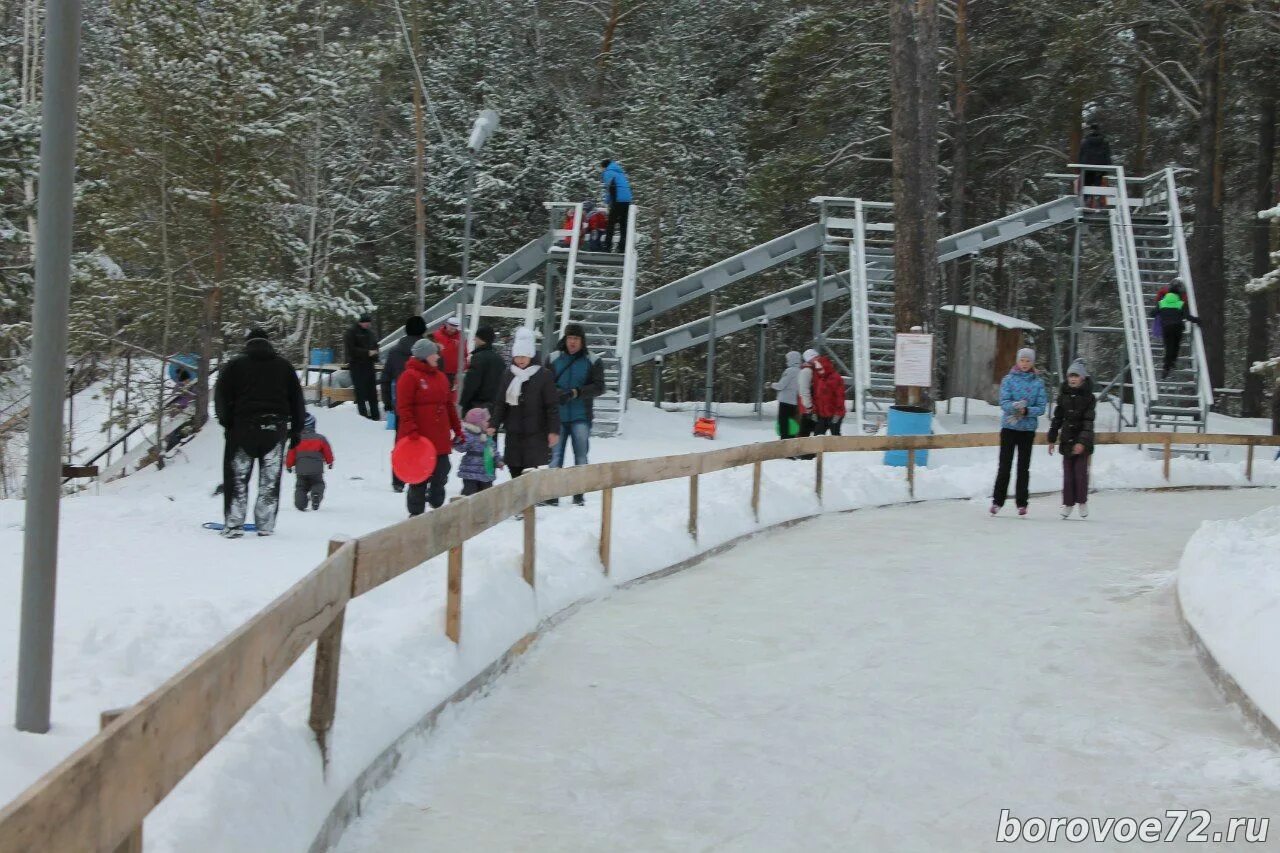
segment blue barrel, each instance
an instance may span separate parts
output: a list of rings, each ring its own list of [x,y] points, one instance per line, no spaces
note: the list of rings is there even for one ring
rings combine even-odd
[[[928,408],[909,406],[891,406],[888,411],[887,426],[888,435],[932,435],[932,413]],[[904,450],[885,451],[884,464],[897,467],[906,467],[908,463],[908,453]],[[928,451],[918,449],[915,453],[915,463],[919,466],[927,465]]]
[[[309,364],[314,367],[322,366],[333,363],[334,359],[334,350],[331,348],[312,348],[310,352],[310,357]]]

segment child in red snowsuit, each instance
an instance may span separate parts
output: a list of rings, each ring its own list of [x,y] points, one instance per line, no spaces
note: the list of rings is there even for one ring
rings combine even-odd
[[[309,413],[305,417],[300,443],[287,452],[285,463],[289,472],[297,471],[294,498],[295,506],[299,511],[318,510],[325,492],[324,472],[326,464],[331,470],[335,459],[331,446],[325,437],[316,431],[315,416]]]

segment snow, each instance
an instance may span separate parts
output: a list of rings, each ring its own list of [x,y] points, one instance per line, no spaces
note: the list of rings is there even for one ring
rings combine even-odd
[[[1280,506],[1272,506],[1247,518],[1206,523],[1192,536],[1182,558],[1178,579],[1179,598],[1186,618],[1216,661],[1235,681],[1267,718],[1280,725],[1280,662],[1274,654],[1259,652],[1280,647]]]
[[[1275,502],[1274,492],[1217,494],[1209,505],[1197,494],[1121,494],[1099,497],[1089,520],[985,518],[980,504],[953,502],[825,517],[753,540],[696,568],[589,605],[553,630],[485,696],[455,706],[383,790],[372,797],[338,849],[343,853],[423,850],[424,838],[441,850],[851,850],[952,850],[987,849],[1002,808],[1017,816],[1163,816],[1165,808],[1210,808],[1218,824],[1235,815],[1269,815],[1280,792],[1280,750],[1244,726],[1202,671],[1175,620],[1171,582],[1182,544],[1201,519],[1235,516]]]
[[[688,485],[680,480],[624,489],[616,492],[612,577],[604,579],[596,554],[600,498],[589,494],[587,509],[539,510],[538,583],[534,593],[520,580],[521,526],[505,523],[467,543],[462,645],[457,649],[443,636],[444,559],[434,560],[349,605],[345,629],[338,712],[327,779],[306,722],[312,672],[309,652],[153,814],[146,827],[149,850],[254,851],[304,850],[339,796],[392,741],[539,622],[574,602],[606,596],[618,584],[657,570],[758,528],[749,510],[750,468],[701,477],[702,522],[697,544],[685,533]],[[11,798],[97,731],[98,712],[137,701],[252,615],[323,559],[330,536],[363,534],[405,517],[403,498],[388,489],[391,437],[381,426],[359,418],[350,404],[315,412],[338,457],[323,507],[318,514],[283,508],[275,537],[228,542],[199,527],[221,517],[221,499],[211,496],[221,472],[222,440],[216,430],[202,433],[163,471],[149,470],[64,501],[55,658],[54,730],[42,737],[0,726],[0,803]],[[818,513],[906,501],[908,496],[903,470],[885,468],[878,453],[834,455],[826,459],[824,504],[813,495],[814,463],[781,460],[763,465],[762,526]],[[692,437],[692,411],[666,412],[634,400],[621,439],[592,441],[593,461],[696,452],[773,438],[772,405],[760,422],[744,406],[724,405],[716,442]],[[931,452],[931,467],[917,471],[916,499],[982,498],[990,488],[995,451],[981,448]],[[0,499],[0,600],[0,637],[17,636],[23,504]],[[1104,489],[1163,486],[1160,461],[1135,448],[1105,447],[1095,458],[1094,483]],[[1242,448],[1233,448],[1210,464],[1175,458],[1174,484],[1244,485]],[[17,642],[0,643],[0,719],[12,719]],[[938,417],[938,431],[994,429],[996,414],[973,403],[969,425],[960,425],[958,413]],[[1032,487],[1048,493],[1060,483],[1059,460],[1037,452]],[[1258,454],[1254,481],[1280,486],[1280,465]],[[1263,432],[1263,421],[1215,424],[1223,431]],[[1033,514],[1048,517],[1057,503],[1053,496],[1033,499]],[[1090,503],[1102,517],[1112,497],[1100,496]]]

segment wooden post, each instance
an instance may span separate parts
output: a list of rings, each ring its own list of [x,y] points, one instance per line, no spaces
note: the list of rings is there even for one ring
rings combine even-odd
[[[821,503],[823,495],[824,465],[824,452],[820,451],[816,453],[815,482],[815,492],[819,502]]]
[[[915,461],[915,449],[907,449],[907,475],[909,491],[909,496],[914,498]]]
[[[689,487],[689,507],[688,530],[691,537],[696,541],[698,533],[698,492],[699,478],[697,474],[690,476]]]
[[[524,511],[524,546],[522,570],[524,579],[531,588],[535,586],[536,548],[536,510],[535,506],[531,506]]]
[[[1255,446],[1252,442],[1247,445],[1246,470],[1246,477],[1249,482],[1252,482],[1253,478],[1253,469]]]
[[[446,622],[446,634],[455,644],[459,643],[461,630],[463,547],[461,543],[448,551],[448,559]]]
[[[759,522],[760,515],[759,511],[761,491],[762,461],[757,461],[753,463],[753,475],[751,505],[755,521]]]
[[[115,850],[114,853],[143,853],[143,828],[139,824]],[[100,729],[104,730],[127,711],[127,707],[100,712]]]
[[[606,576],[610,574],[611,544],[611,529],[613,498],[613,488],[605,488],[602,493],[602,505],[599,550],[603,571]]]
[[[1170,479],[1170,470],[1172,454],[1172,435],[1165,435],[1163,442],[1163,473],[1167,483]]]
[[[313,732],[322,756],[322,769],[327,772],[328,761],[327,736],[335,719],[341,645],[345,616],[345,607],[321,634],[317,640],[313,674],[313,680],[309,726]],[[345,544],[343,540],[330,540],[327,553],[331,556]]]

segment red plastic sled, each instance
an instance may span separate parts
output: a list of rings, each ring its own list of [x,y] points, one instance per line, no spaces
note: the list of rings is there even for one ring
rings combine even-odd
[[[422,483],[430,478],[436,465],[437,455],[435,448],[431,441],[421,436],[406,436],[397,442],[391,454],[391,462],[393,471],[400,480],[408,484]]]

